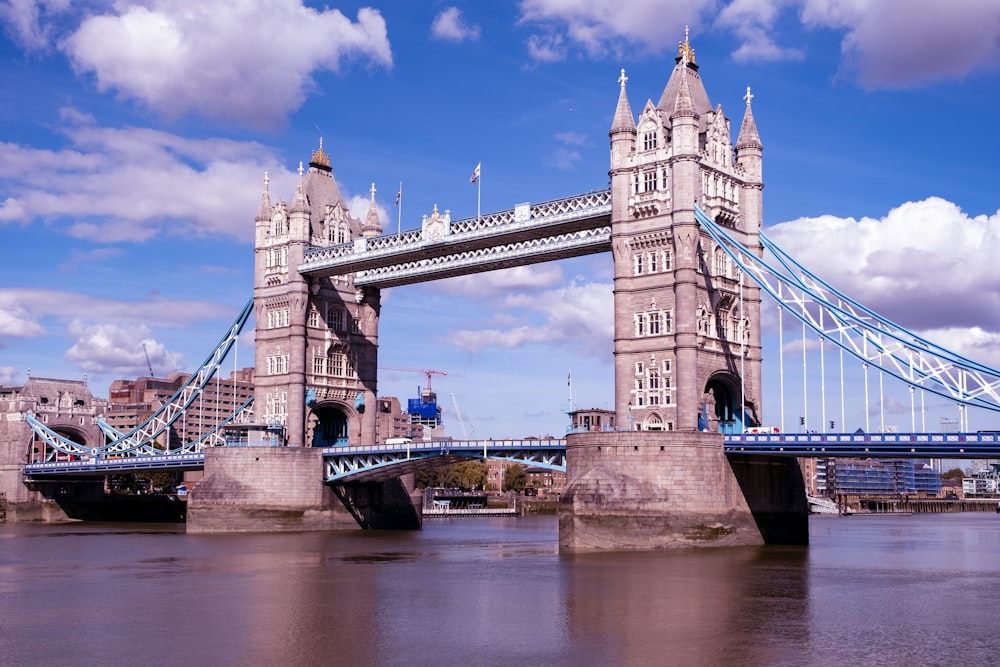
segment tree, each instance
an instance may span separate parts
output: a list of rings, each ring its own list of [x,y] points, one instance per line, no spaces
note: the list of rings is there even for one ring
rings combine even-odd
[[[961,469],[957,468],[953,468],[940,474],[941,479],[955,479],[960,480],[965,477],[965,473]]]
[[[460,488],[464,490],[471,490],[477,487],[484,488],[487,480],[487,468],[484,462],[476,460],[469,460],[441,467],[419,470],[415,476],[416,486],[420,488]]]
[[[522,492],[528,484],[528,476],[523,466],[517,464],[513,464],[506,469],[504,476],[503,487],[503,491],[513,490],[517,492]]]

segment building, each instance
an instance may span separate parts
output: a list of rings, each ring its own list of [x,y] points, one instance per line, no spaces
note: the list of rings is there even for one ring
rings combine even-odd
[[[941,478],[928,463],[909,459],[854,459],[839,458],[831,459],[828,468],[829,496],[875,496],[894,497],[906,495],[912,495],[924,497],[936,497],[941,490]]]
[[[572,411],[569,413],[570,419],[570,428],[571,432],[589,431],[616,430],[616,417],[615,412],[611,410],[591,408]]]
[[[218,424],[239,409],[254,393],[254,368],[247,367],[230,373],[227,378],[221,377],[221,372],[216,374],[170,430],[169,436],[162,436],[157,442],[174,448],[196,440],[215,428]],[[107,423],[118,431],[126,434],[139,426],[181,389],[192,375],[185,373],[172,373],[166,378],[141,377],[134,380],[114,380],[109,389],[109,397],[104,418]],[[169,443],[164,441],[169,437]]]

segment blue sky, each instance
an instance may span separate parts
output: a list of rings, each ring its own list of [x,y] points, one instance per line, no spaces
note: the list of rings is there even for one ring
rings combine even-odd
[[[886,316],[980,362],[1000,367],[1000,274],[994,266],[1000,244],[999,129],[995,119],[1000,93],[1000,5],[976,0],[911,0],[905,6],[873,0],[630,0],[525,0],[514,2],[303,3],[299,0],[187,3],[152,0],[112,2],[0,0],[0,248],[0,384],[21,384],[27,375],[87,379],[95,394],[105,396],[111,379],[148,374],[143,343],[156,375],[196,368],[251,294],[253,221],[266,170],[272,196],[291,200],[298,168],[322,138],[341,188],[362,218],[372,181],[387,231],[397,227],[396,191],[403,182],[402,228],[415,228],[435,204],[459,217],[476,214],[476,191],[468,176],[482,161],[482,209],[489,211],[607,186],[608,132],[617,99],[619,70],[625,67],[632,109],[659,98],[687,24],[706,90],[738,128],[748,85],[764,149],[766,227],[779,244],[830,282]],[[383,296],[380,357],[383,365],[447,370],[433,379],[456,435],[455,404],[476,437],[561,434],[570,369],[577,405],[611,407],[611,257],[592,257],[388,291]],[[778,423],[777,347],[773,317],[768,332],[765,421]],[[407,398],[426,380],[418,373],[382,371],[379,393]],[[885,423],[909,428],[909,398],[887,390]],[[928,397],[928,423],[957,416],[954,407]],[[241,341],[239,366],[252,359],[252,332]],[[863,406],[850,406],[848,426],[863,426]],[[996,427],[1000,420],[983,415],[972,427]],[[786,399],[787,422],[803,411]],[[793,349],[794,326],[782,338]],[[798,373],[786,368],[786,390]],[[826,410],[840,414],[838,397]]]

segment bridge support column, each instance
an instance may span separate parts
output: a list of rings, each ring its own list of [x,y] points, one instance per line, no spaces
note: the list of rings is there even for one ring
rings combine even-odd
[[[724,453],[721,433],[625,431],[570,434],[567,438],[567,488],[560,501],[560,548],[567,551],[634,550],[713,546],[756,545],[767,543],[802,544],[808,543],[808,511],[802,478],[794,458],[746,457],[731,462]]]
[[[383,528],[419,528],[419,516],[398,479],[372,484],[350,502],[341,502],[345,495],[324,483],[322,449],[303,447],[220,447],[207,449],[205,453],[205,477],[190,491],[187,512],[187,529],[188,533],[287,531],[357,529],[359,525]],[[410,518],[408,523],[400,520],[400,515]]]

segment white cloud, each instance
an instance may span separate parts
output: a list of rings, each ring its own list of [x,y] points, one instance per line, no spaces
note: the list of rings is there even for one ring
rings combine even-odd
[[[0,366],[0,385],[5,385],[9,386],[17,383],[19,372],[16,368],[8,366]]]
[[[473,24],[469,24],[464,21],[458,8],[453,6],[440,12],[435,18],[432,24],[431,33],[433,38],[449,41],[459,42],[466,41],[477,41],[480,35],[480,26]]]
[[[1000,3],[977,0],[956,0],[944,3],[939,0],[908,0],[904,12],[897,5],[879,0],[802,0],[801,19],[805,26],[848,30],[842,44],[847,69],[857,72],[859,83],[868,87],[893,87],[913,85],[940,79],[959,78],[981,69],[996,68],[1000,63],[1000,42],[998,28],[1000,24]]]
[[[4,25],[5,31],[17,43],[26,49],[35,50],[47,48],[52,38],[53,27],[52,23],[53,19],[65,13],[71,5],[71,0],[9,0],[0,4],[0,20]]]
[[[303,5],[300,0],[246,0],[239,2],[174,3],[169,0],[148,0],[115,6],[116,11],[87,17],[60,45],[79,72],[95,75],[100,91],[115,91],[121,98],[135,100],[170,120],[193,112],[210,119],[260,128],[275,127],[302,104],[316,70],[339,71],[344,61],[355,59],[386,67],[392,66],[392,55],[384,19],[376,9],[360,8],[355,23],[335,9],[317,10]]]
[[[66,353],[65,357],[68,361],[77,363],[82,371],[121,376],[145,375],[149,372],[148,367],[152,366],[156,375],[161,376],[183,369],[185,365],[184,354],[167,351],[163,344],[152,338],[149,328],[143,325],[93,324],[73,319],[68,328],[69,333],[79,339]],[[150,359],[147,364],[146,354]]]
[[[271,173],[272,183],[294,188],[295,174],[285,169],[272,150],[255,142],[241,142],[224,139],[189,139],[165,132],[141,128],[103,128],[90,122],[88,117],[73,110],[63,110],[68,146],[56,150],[40,149],[13,143],[0,143],[0,222],[26,223],[37,219],[74,221],[67,229],[72,236],[108,243],[145,240],[163,232],[185,237],[221,235],[248,241],[253,233],[252,217],[260,198],[264,171]]]
[[[518,318],[520,312],[531,319],[541,319],[541,324],[474,330],[468,329],[451,332],[447,337],[447,342],[460,348],[474,352],[489,348],[507,349],[534,343],[543,343],[581,349],[588,355],[610,363],[612,356],[613,322],[613,298],[611,285],[606,283],[590,283],[583,285],[572,285],[536,294],[519,294],[508,296],[498,308],[507,318]]]
[[[0,341],[6,338],[31,338],[43,335],[45,330],[38,320],[37,315],[28,310],[21,302],[4,294],[4,291],[0,290]]]
[[[479,274],[452,278],[428,284],[428,288],[438,290],[450,294],[474,299],[489,298],[499,295],[504,296],[511,293],[521,293],[528,292],[533,294],[541,290],[551,288],[564,282],[563,272],[557,263],[543,263],[506,269]]]
[[[633,0],[615,3],[604,0],[523,0],[520,4],[520,23],[537,24],[544,32],[529,39],[528,45],[530,57],[539,61],[561,60],[568,54],[561,41],[563,31],[570,42],[581,47],[590,57],[599,57],[609,52],[618,53],[628,44],[638,44],[649,51],[658,52],[667,47],[675,47],[686,23],[696,23],[699,16],[716,5],[715,0]]]
[[[998,359],[997,335],[1000,330],[1000,274],[996,270],[996,257],[1000,255],[1000,212],[971,217],[954,204],[935,196],[922,201],[902,204],[880,218],[839,218],[832,216],[798,219],[764,230],[786,252],[832,286],[881,315],[945,347],[965,348],[975,360]],[[933,335],[945,333],[951,342],[935,340]],[[958,330],[966,333],[964,342],[958,341]]]

